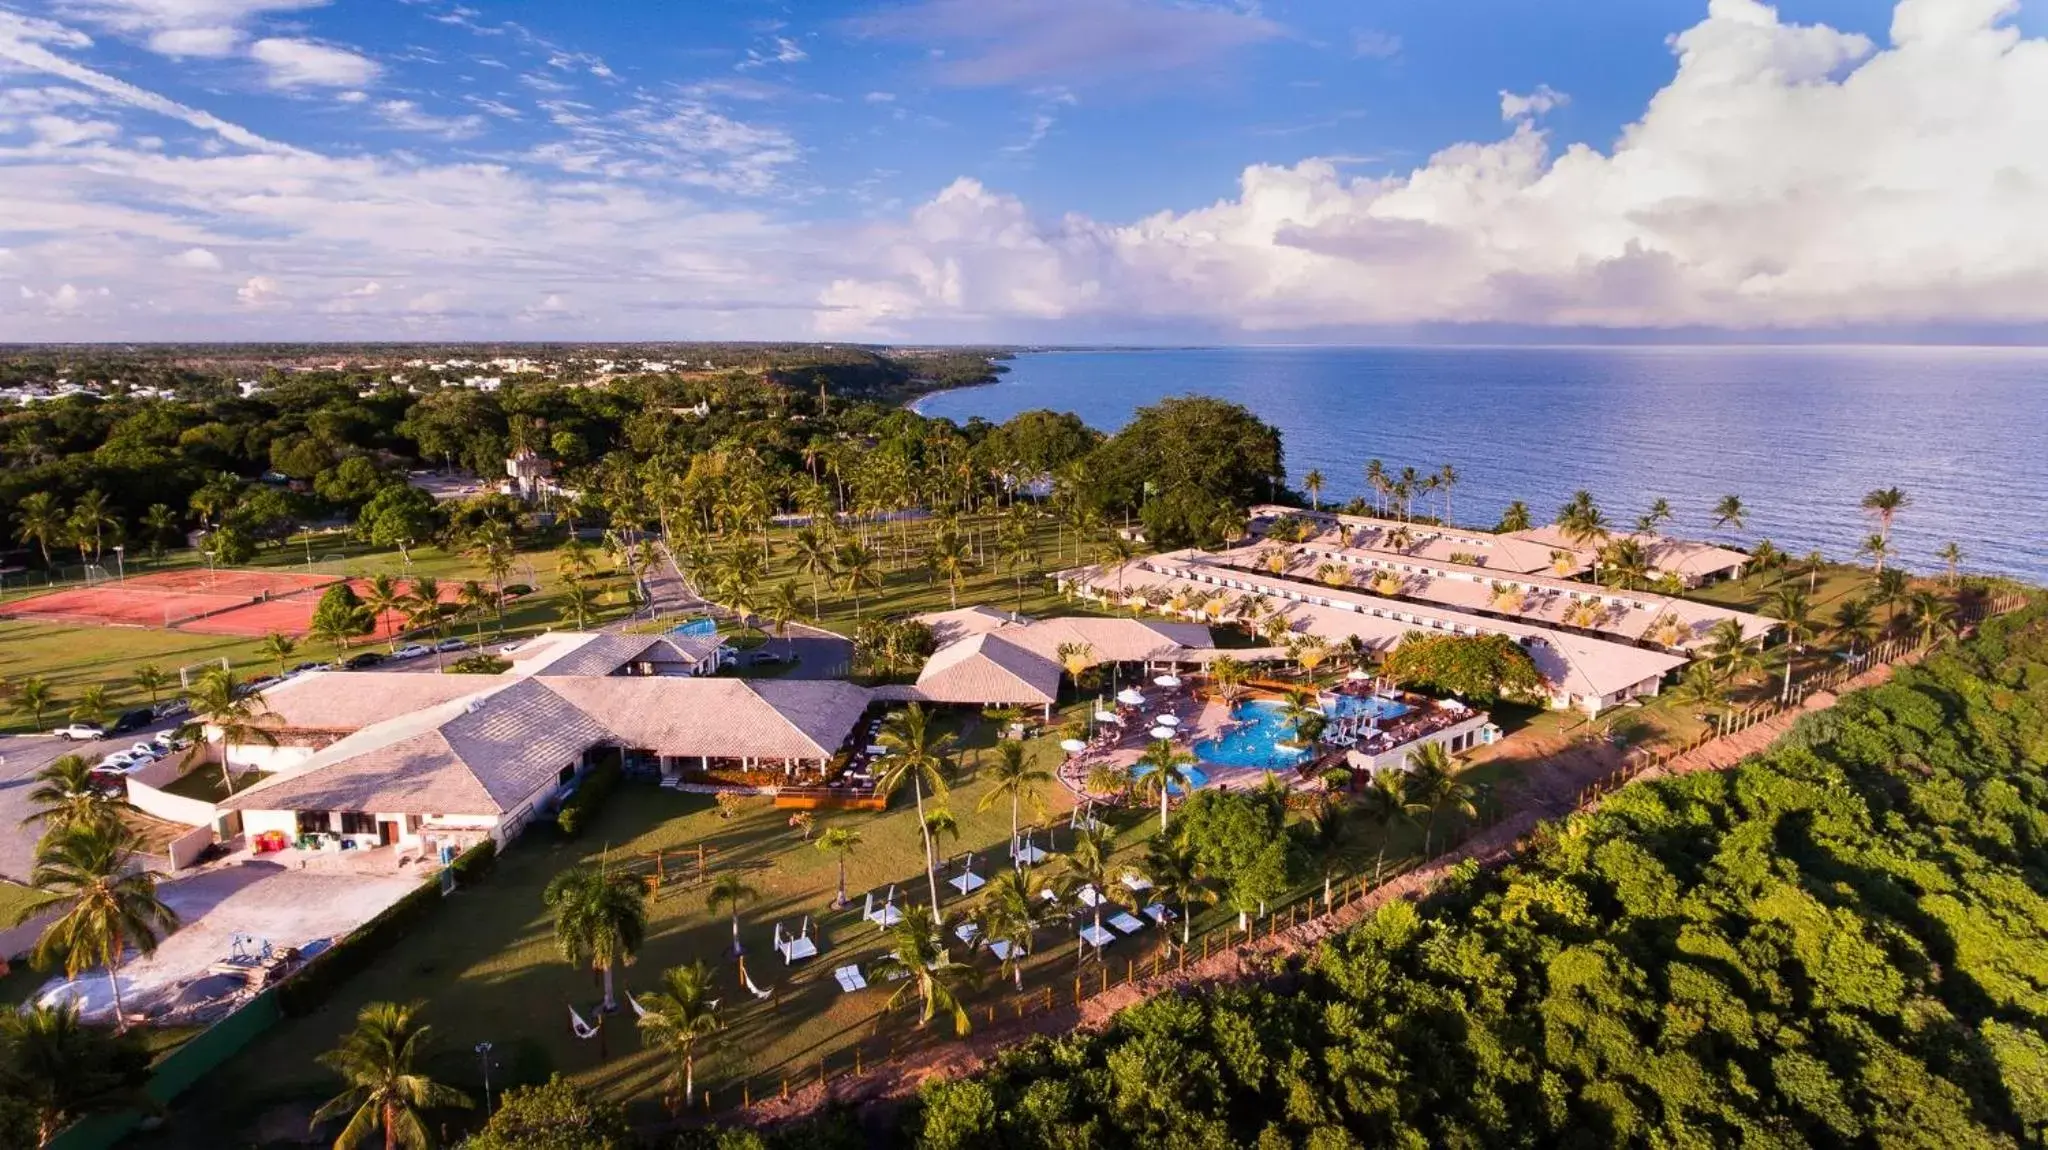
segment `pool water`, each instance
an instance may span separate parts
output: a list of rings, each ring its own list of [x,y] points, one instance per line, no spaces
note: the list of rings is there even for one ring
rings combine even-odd
[[[1233,767],[1280,769],[1293,768],[1311,756],[1312,751],[1281,746],[1294,738],[1294,725],[1284,717],[1285,704],[1274,700],[1247,700],[1239,702],[1233,711],[1233,719],[1247,724],[1220,736],[1195,742],[1193,752],[1205,762]],[[1408,712],[1409,707],[1397,701],[1375,697],[1336,696],[1324,707],[1331,720],[1354,718],[1363,721],[1376,714],[1382,722]]]
[[[1207,785],[1210,776],[1198,766],[1188,765],[1181,776],[1190,781],[1195,789],[1199,789]],[[1186,793],[1186,789],[1181,782],[1175,781],[1168,784],[1168,796],[1179,797]],[[1150,773],[1154,768],[1150,765],[1141,762],[1133,767],[1133,776],[1141,778]]]

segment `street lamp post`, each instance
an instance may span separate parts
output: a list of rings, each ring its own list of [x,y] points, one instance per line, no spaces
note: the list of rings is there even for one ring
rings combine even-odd
[[[485,1114],[487,1121],[491,1113],[490,1080],[490,1055],[493,1045],[489,1040],[477,1042],[474,1049],[480,1058],[482,1067],[484,1090]]]
[[[125,582],[125,544],[116,544],[113,548],[117,557],[118,581]]]

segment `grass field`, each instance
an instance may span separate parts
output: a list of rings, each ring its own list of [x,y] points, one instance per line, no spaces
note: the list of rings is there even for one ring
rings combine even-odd
[[[232,1115],[238,1124],[262,1108],[317,1100],[330,1084],[313,1058],[330,1047],[365,1001],[423,999],[444,1055],[436,1071],[468,1089],[478,1086],[473,1044],[491,1040],[506,1067],[494,1080],[539,1079],[556,1070],[634,1104],[645,1119],[657,1116],[660,1071],[640,1048],[629,1010],[609,1017],[605,1050],[567,1032],[570,1005],[589,1019],[597,994],[590,972],[563,963],[555,950],[540,890],[562,868],[582,860],[650,869],[644,851],[710,844],[712,871],[737,869],[760,894],[740,911],[749,971],[758,985],[779,987],[778,1002],[758,1002],[741,988],[726,952],[731,924],[708,909],[692,863],[671,857],[645,951],[618,977],[622,990],[652,988],[662,968],[699,958],[717,969],[727,1023],[698,1069],[701,1087],[730,1093],[739,1074],[753,1074],[756,1093],[784,1072],[802,1072],[849,1041],[872,1035],[889,988],[842,994],[831,976],[834,967],[879,956],[880,935],[860,917],[862,893],[897,882],[900,901],[927,902],[914,811],[906,796],[885,812],[823,815],[818,825],[856,828],[864,840],[847,865],[852,906],[834,913],[835,859],[802,840],[784,813],[757,799],[732,821],[721,820],[711,799],[635,785],[616,796],[584,839],[566,844],[539,827],[505,853],[494,875],[451,899],[433,919],[347,985],[315,1016],[286,1021],[180,1101],[181,1112]],[[984,876],[999,864],[1008,838],[1008,805],[976,811],[988,787],[974,769],[992,745],[992,724],[972,718],[963,746],[963,775],[947,804],[962,823],[962,836],[941,849],[951,856],[972,848]],[[1048,927],[1026,975],[1026,987],[1071,987],[1077,956],[1070,931]],[[822,954],[792,970],[770,948],[772,924],[795,925],[813,915]],[[1155,809],[1116,815],[1126,858],[1140,853],[1157,826]],[[1160,936],[1149,930],[1111,948],[1112,965],[1148,955]],[[977,1002],[1000,1002],[1012,990],[985,952],[974,960],[990,977]],[[880,1046],[894,1034],[910,1035],[915,1016],[900,1013],[880,1021]],[[1064,829],[1064,791],[1048,785],[1049,817]],[[1197,929],[1228,921],[1227,909],[1198,910]],[[1030,751],[1049,766],[1059,750],[1043,738]],[[1418,831],[1399,831],[1393,854],[1413,849]],[[949,911],[975,904],[942,885]],[[1057,857],[1039,872],[1058,872]]]

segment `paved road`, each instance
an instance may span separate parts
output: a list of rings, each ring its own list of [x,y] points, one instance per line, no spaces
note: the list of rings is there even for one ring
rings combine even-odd
[[[836,633],[802,624],[791,623],[786,638],[772,638],[760,650],[795,656],[798,661],[783,677],[794,679],[835,679],[847,677],[851,671],[853,648],[851,641]],[[656,575],[650,579],[651,594],[658,611],[665,613],[701,612],[716,618],[735,620],[734,613],[704,599],[691,588],[666,549],[660,549],[662,561],[655,566]],[[757,617],[754,623],[766,630],[766,623]]]
[[[33,826],[24,827],[21,822],[32,811],[27,797],[34,786],[35,773],[63,755],[76,753],[92,764],[114,751],[125,749],[137,741],[148,741],[158,732],[175,726],[177,721],[167,721],[93,743],[71,742],[48,735],[22,735],[0,736],[0,877],[25,884],[33,864],[33,846],[40,832]]]

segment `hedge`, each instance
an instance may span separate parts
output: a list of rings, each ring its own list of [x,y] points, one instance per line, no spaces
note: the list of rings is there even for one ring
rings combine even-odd
[[[605,759],[587,773],[579,787],[563,804],[557,814],[557,827],[565,837],[575,838],[596,814],[623,778],[623,769],[618,757],[612,756]]]
[[[301,1016],[316,1010],[341,985],[398,942],[415,925],[430,916],[442,898],[438,873],[310,960],[278,987],[278,1006],[286,1016]],[[488,838],[451,861],[450,868],[459,883],[478,882],[495,867],[496,843]]]

